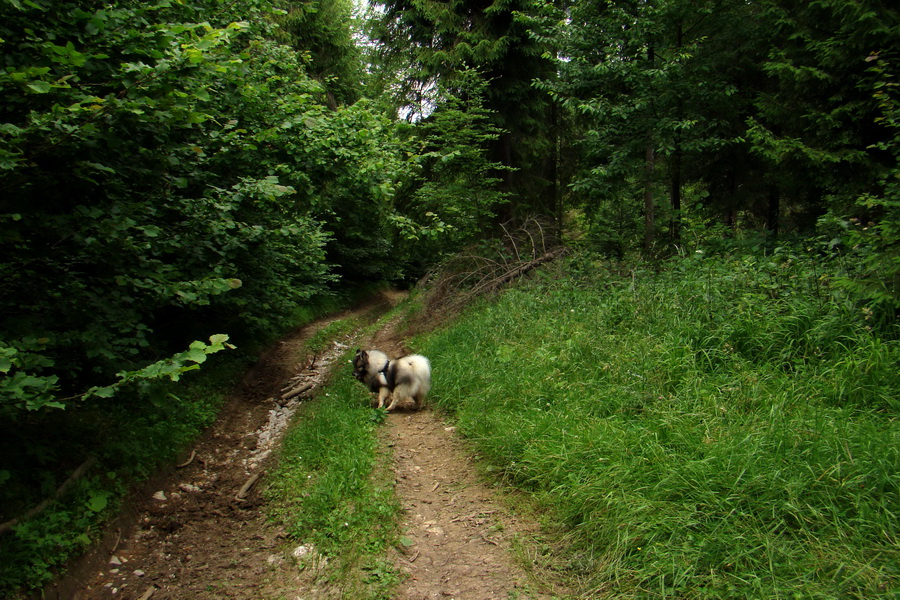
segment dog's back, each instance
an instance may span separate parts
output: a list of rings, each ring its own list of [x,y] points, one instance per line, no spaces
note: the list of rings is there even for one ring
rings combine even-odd
[[[392,390],[392,400],[388,410],[392,410],[398,403],[408,398],[413,400],[416,409],[420,408],[431,386],[431,368],[429,360],[425,357],[420,355],[410,355],[390,362],[386,374],[387,385]]]

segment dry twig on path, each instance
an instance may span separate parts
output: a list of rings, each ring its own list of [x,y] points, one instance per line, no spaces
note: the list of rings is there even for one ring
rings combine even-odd
[[[176,468],[183,468],[191,464],[195,458],[196,456],[196,450],[192,450],[191,454],[189,458],[186,462],[176,465]]]
[[[252,488],[256,483],[263,473],[263,471],[259,471],[250,477],[240,489],[235,498],[236,501],[244,501]]]

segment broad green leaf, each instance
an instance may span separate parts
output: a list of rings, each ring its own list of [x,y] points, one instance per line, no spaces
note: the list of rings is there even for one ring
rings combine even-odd
[[[108,504],[108,494],[104,493],[94,493],[86,503],[88,509],[94,512],[99,512],[106,508]]]
[[[43,94],[48,93],[51,89],[51,84],[45,81],[37,80],[39,81],[33,81],[25,85],[29,88],[29,89],[36,93]]]

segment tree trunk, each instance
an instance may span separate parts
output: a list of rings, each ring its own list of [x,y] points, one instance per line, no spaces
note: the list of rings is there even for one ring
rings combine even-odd
[[[555,100],[551,100],[551,131],[550,136],[553,147],[551,159],[551,189],[553,205],[553,212],[555,216],[558,241],[562,239],[563,215],[559,182],[560,139],[559,135],[558,108]]]
[[[505,169],[502,174],[502,189],[511,195],[510,201],[502,204],[499,208],[498,213],[498,223],[503,223],[513,220],[516,216],[517,211],[516,200],[512,195],[514,189],[514,177],[512,169]],[[512,142],[510,133],[507,132],[501,135],[499,140],[498,155],[499,162],[506,167],[512,167],[513,159]]]
[[[671,204],[673,212],[671,222],[671,233],[672,243],[676,244],[680,243],[680,234],[682,199],[682,175],[681,171],[682,153],[680,145],[680,140],[676,139],[674,152],[671,164]]]
[[[774,185],[769,187],[767,203],[766,224],[766,228],[769,232],[771,237],[774,239],[778,237],[779,231],[780,205],[780,194],[778,188]]]
[[[652,142],[648,141],[645,154],[644,207],[645,217],[644,246],[645,250],[649,250],[654,242],[655,224],[655,210],[653,196],[653,180],[655,168],[655,152]]]

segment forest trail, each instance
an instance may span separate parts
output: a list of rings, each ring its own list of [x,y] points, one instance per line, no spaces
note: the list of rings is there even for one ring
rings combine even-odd
[[[325,582],[307,565],[300,569],[291,554],[302,542],[287,540],[284,532],[266,521],[263,500],[254,490],[255,478],[264,477],[269,458],[300,399],[280,400],[282,391],[289,383],[313,383],[310,395],[325,378],[333,360],[343,353],[344,347],[315,358],[312,364],[299,364],[302,344],[319,329],[340,318],[357,317],[373,322],[403,298],[389,292],[359,308],[321,320],[295,331],[265,353],[226,403],[220,417],[191,451],[189,464],[163,472],[142,488],[103,542],[53,587],[45,590],[45,598],[84,600],[284,599],[293,600],[345,598],[344,593]],[[478,600],[516,598],[542,600],[551,597],[535,592],[524,568],[516,562],[510,549],[514,540],[535,533],[536,526],[512,515],[477,475],[476,468],[453,428],[429,409],[416,412],[400,409],[378,430],[383,450],[392,454],[397,494],[403,508],[401,529],[402,543],[390,556],[403,578],[394,596],[399,600],[447,599]],[[396,332],[396,320],[383,325],[370,340],[358,340],[361,346],[377,347],[396,357],[406,350]]]
[[[396,553],[396,562],[407,577],[396,596],[397,600],[468,599],[548,599],[552,597],[535,591],[536,585],[529,581],[523,569],[512,557],[511,548],[514,541],[535,532],[535,526],[514,516],[496,496],[496,491],[486,486],[478,476],[476,465],[455,433],[455,428],[445,423],[435,412],[425,410],[418,412],[393,414],[382,432],[383,439],[394,451],[394,469],[397,494],[404,508],[403,541]]]

